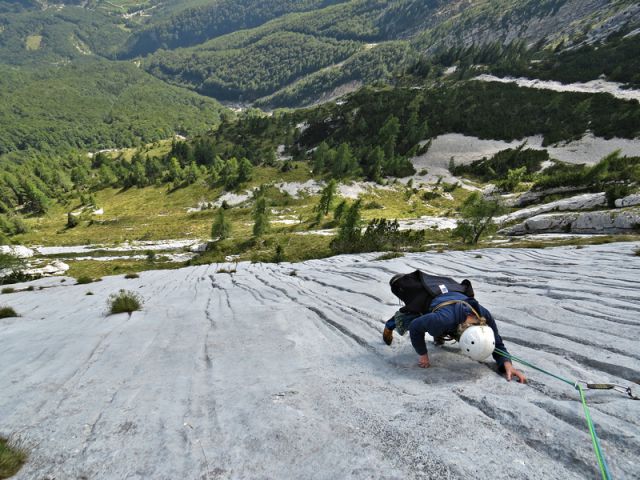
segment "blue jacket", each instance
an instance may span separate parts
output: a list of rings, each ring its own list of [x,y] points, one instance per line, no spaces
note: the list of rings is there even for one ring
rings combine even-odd
[[[467,316],[473,313],[466,305],[458,303],[446,306],[433,313],[429,313],[415,318],[411,323],[409,328],[411,341],[416,352],[420,355],[428,354],[425,339],[425,333],[429,333],[433,338],[456,332],[458,325],[464,322]],[[485,317],[488,326],[493,330],[495,337],[495,347],[503,351],[507,351],[500,336],[495,322],[490,312],[480,305],[476,300],[461,293],[451,292],[436,297],[431,304],[431,309],[442,303],[453,300],[461,300],[470,304],[481,315]],[[504,371],[504,364],[507,359],[494,352],[492,355],[496,362],[500,371]]]

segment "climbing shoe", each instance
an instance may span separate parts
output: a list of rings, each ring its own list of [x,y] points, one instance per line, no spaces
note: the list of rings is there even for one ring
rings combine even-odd
[[[386,344],[387,345],[391,345],[393,340],[393,331],[390,329],[385,327],[383,333],[383,340]]]

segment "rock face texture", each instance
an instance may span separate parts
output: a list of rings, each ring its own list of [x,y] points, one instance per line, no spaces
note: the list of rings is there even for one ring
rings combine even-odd
[[[576,213],[564,213],[537,215],[517,225],[503,229],[501,233],[509,235],[517,235],[551,233],[601,234],[636,233],[640,227],[640,211],[636,210],[614,211],[600,211]]]
[[[507,223],[532,217],[544,213],[555,211],[567,211],[586,210],[604,206],[607,204],[605,193],[596,193],[594,194],[585,194],[563,199],[545,204],[520,210],[508,215],[495,218],[496,223]]]
[[[640,194],[633,194],[620,199],[615,200],[615,206],[619,208],[633,206],[640,205]]]
[[[382,324],[400,307],[387,286],[392,274],[417,269],[472,280],[478,300],[492,311],[510,352],[567,378],[635,385],[640,380],[638,268],[633,252],[639,245],[627,243],[588,247],[535,250],[494,249],[436,254],[414,254],[384,262],[374,261],[378,254],[337,257],[298,264],[239,264],[237,274],[217,273],[216,265],[143,273],[135,280],[107,276],[101,283],[80,285],[44,278],[31,284],[48,288],[2,296],[22,317],[0,320],[0,435],[13,435],[30,449],[29,462],[14,479],[257,479],[304,478],[394,479],[559,478],[570,480],[598,477],[598,469],[576,390],[561,382],[525,367],[529,385],[508,382],[496,373],[492,359],[478,364],[461,355],[456,345],[437,347],[429,343],[431,369],[420,369],[408,338],[396,336],[390,348],[381,339]],[[638,470],[640,404],[612,391],[590,391],[587,398],[613,478],[636,478]],[[123,287],[139,293],[145,300],[143,311],[105,317],[106,298]]]

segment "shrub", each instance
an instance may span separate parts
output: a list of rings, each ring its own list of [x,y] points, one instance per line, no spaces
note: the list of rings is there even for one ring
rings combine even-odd
[[[123,277],[126,279],[135,279],[139,278],[139,275],[136,273],[128,273]]]
[[[87,291],[85,295],[90,296],[90,295],[94,295],[94,293],[90,291]]]
[[[12,307],[6,306],[0,306],[0,319],[5,318],[19,317],[18,316],[18,315]]]
[[[1,293],[3,294],[7,294],[14,293],[15,291],[15,289],[10,287],[4,287],[6,288],[2,288]]]
[[[367,203],[362,207],[366,210],[377,209],[384,209],[384,205],[376,201],[371,201]]]
[[[79,225],[79,220],[77,216],[73,215],[70,211],[67,215],[67,221],[66,228],[71,229]]]
[[[134,311],[141,310],[143,302],[142,298],[134,292],[128,291],[122,289],[117,293],[111,294],[108,299],[107,303],[109,310],[109,314],[128,313],[130,314]]]
[[[32,285],[30,286],[27,288],[26,287],[26,291],[34,291],[35,289],[36,288]]]
[[[7,440],[0,438],[0,479],[9,478],[17,473],[26,461],[27,457],[26,451],[20,448],[10,444]]]
[[[285,253],[283,245],[277,244],[275,250],[274,257],[273,259],[274,263],[280,263],[284,261],[285,261]]]
[[[380,261],[393,259],[397,258],[404,257],[404,253],[400,252],[390,252],[383,254],[375,258],[374,261]]]
[[[81,285],[82,284],[88,284],[93,282],[93,280],[91,277],[84,275],[83,275],[77,278],[77,284]]]
[[[610,185],[606,188],[605,192],[607,203],[610,208],[614,208],[616,200],[624,197],[630,194],[632,190],[631,187],[625,184],[613,184],[615,185]]]

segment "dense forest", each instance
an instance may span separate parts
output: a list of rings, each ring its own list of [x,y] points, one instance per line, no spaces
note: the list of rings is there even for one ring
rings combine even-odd
[[[26,69],[17,70],[0,65],[0,154],[18,150],[34,149],[41,153],[52,152],[75,148],[90,149],[131,146],[170,137],[177,133],[196,133],[206,131],[218,121],[221,108],[217,102],[168,85],[128,63],[115,64],[104,61],[86,61],[69,65],[36,70]]]
[[[609,80],[626,84],[634,88],[640,88],[640,34],[629,36],[618,33],[608,38],[606,42],[582,45],[581,47],[557,52],[544,51],[537,53],[531,52],[529,62],[498,62],[493,70],[496,74],[521,76],[549,80],[555,80],[565,83],[588,81],[604,76]]]
[[[283,32],[263,38],[249,47],[240,50],[208,51],[179,55],[168,53],[155,55],[147,68],[151,73],[170,82],[186,85],[200,93],[222,100],[252,100],[267,94],[299,77],[345,59],[357,51],[359,47],[357,43],[353,42],[319,38],[307,35]]]
[[[150,27],[133,36],[120,54],[122,58],[129,58],[146,55],[160,49],[172,49],[195,45],[216,37],[239,30],[249,29],[261,25],[267,21],[287,13],[305,11],[321,8],[330,5],[343,2],[345,0],[305,0],[301,1],[279,0],[251,0],[240,3],[230,0],[223,0],[212,4],[185,10],[175,15],[168,21]]]

